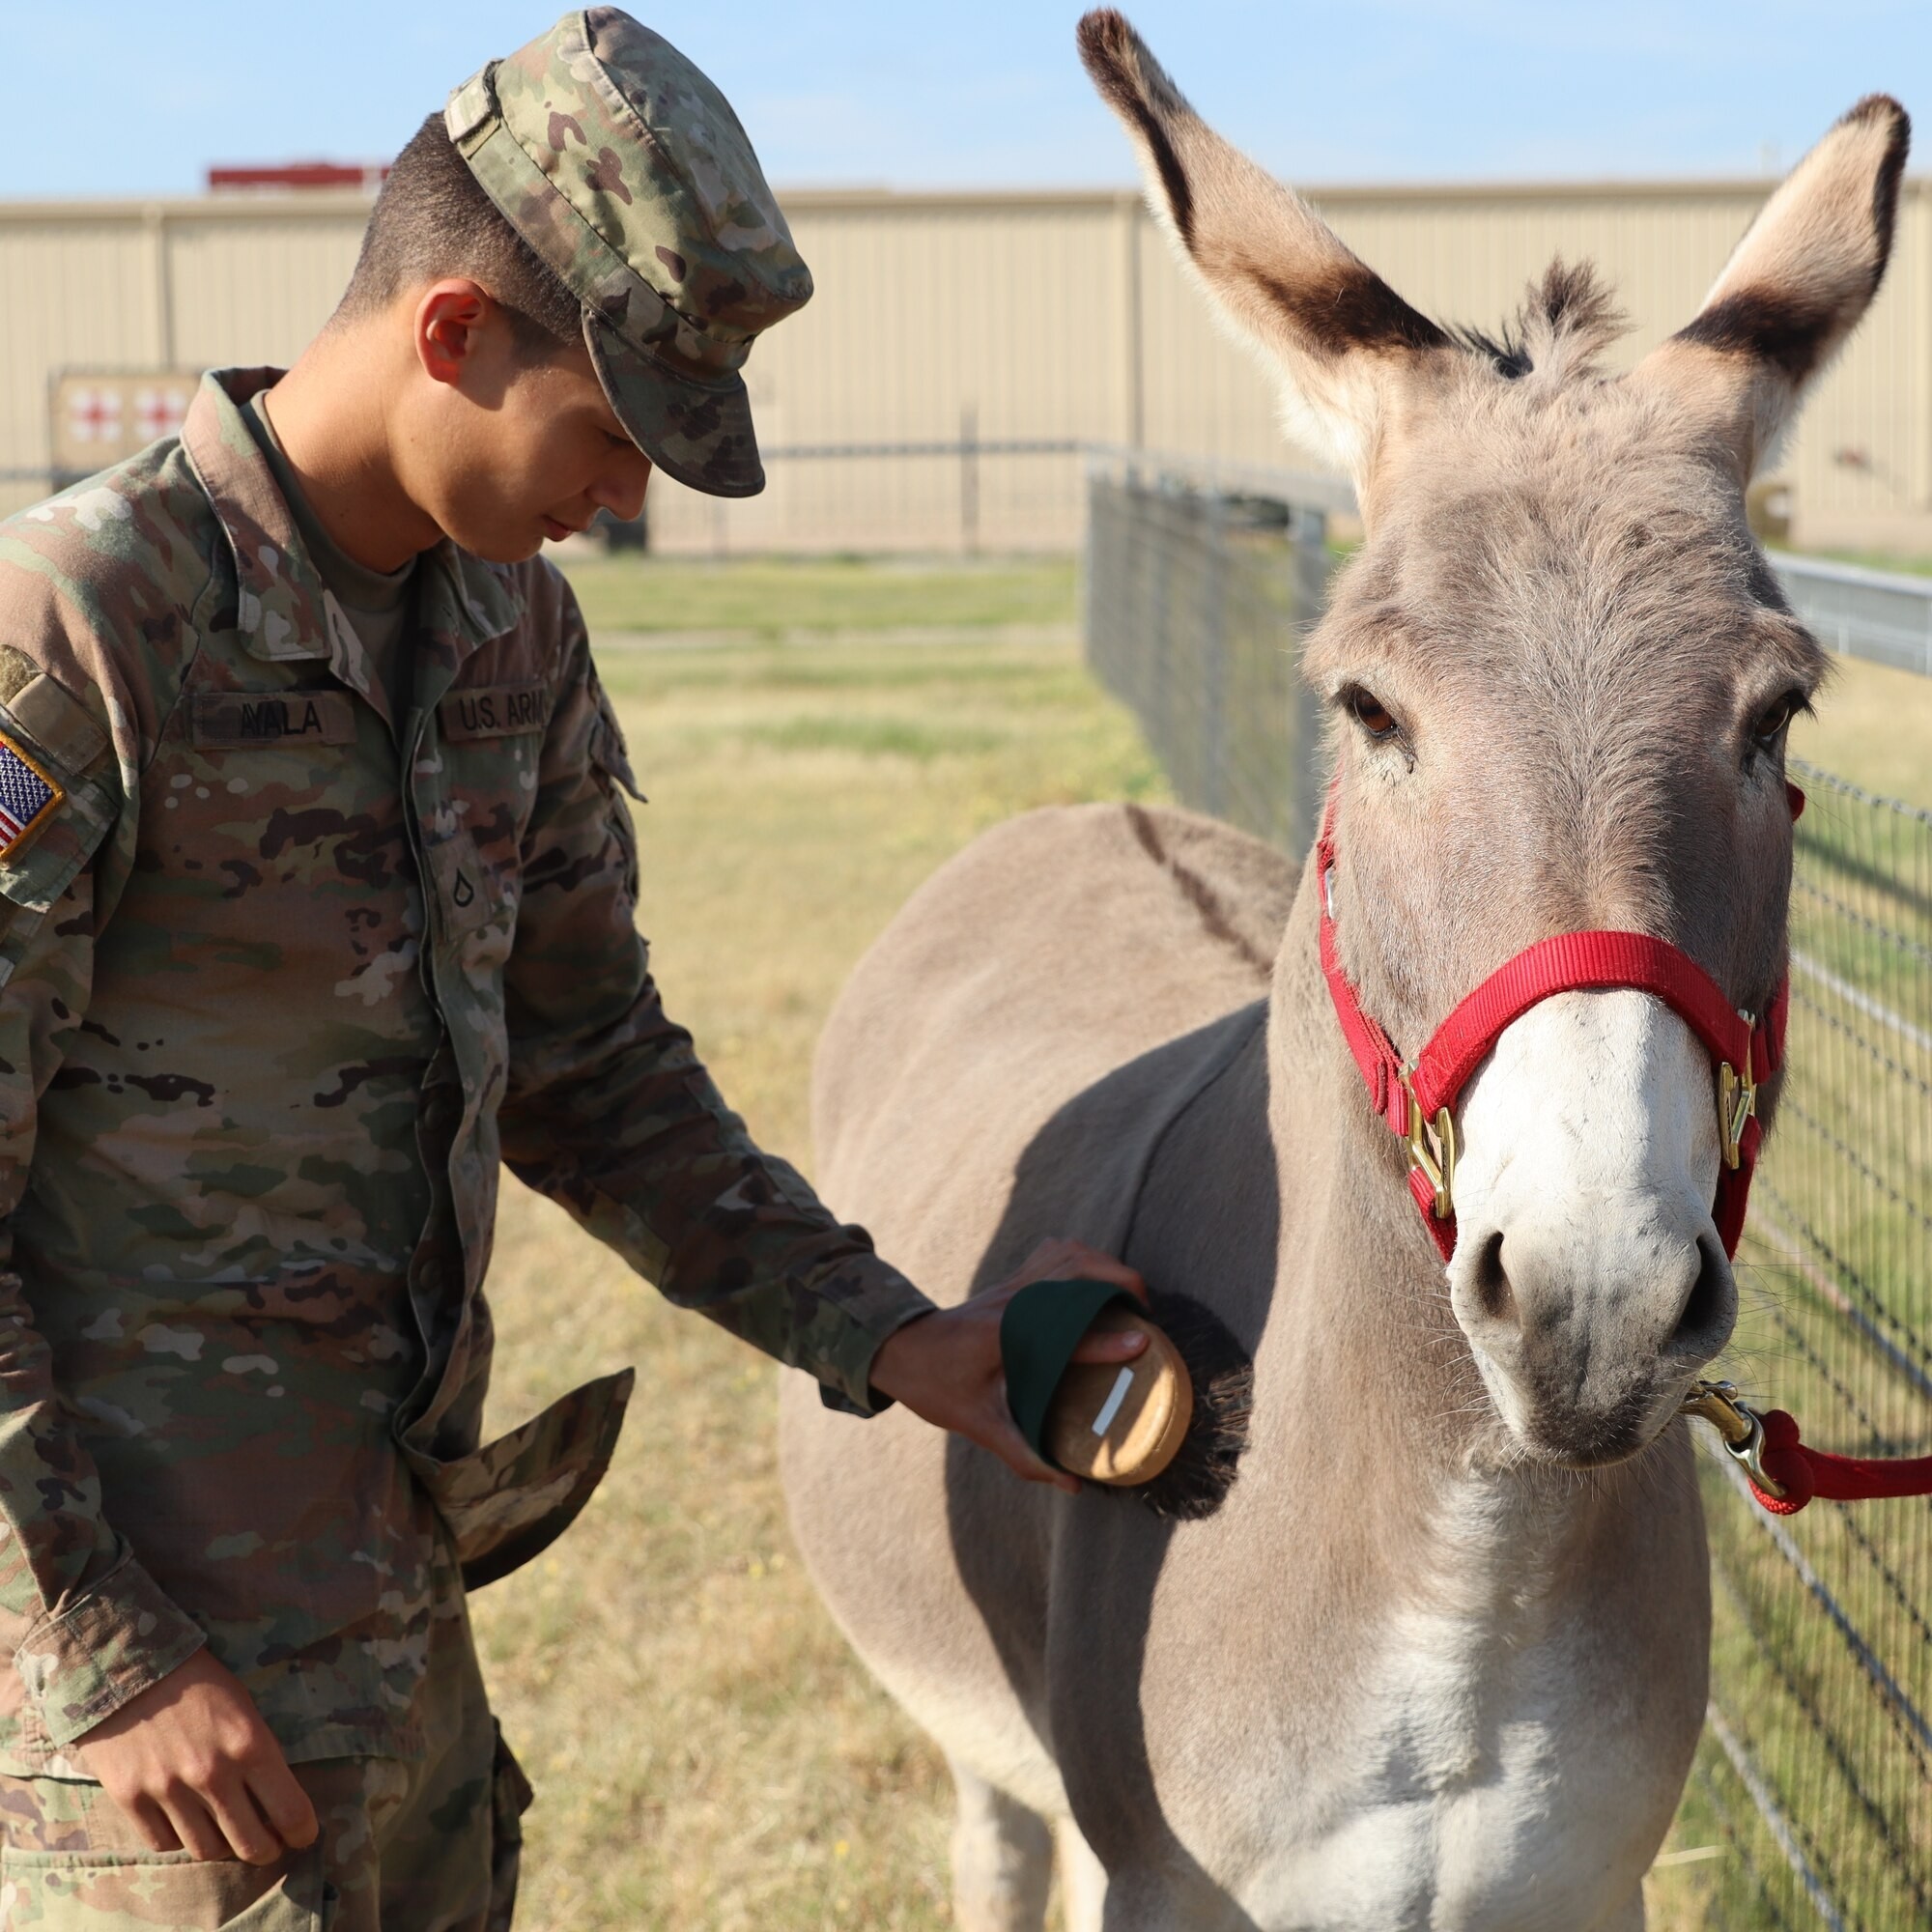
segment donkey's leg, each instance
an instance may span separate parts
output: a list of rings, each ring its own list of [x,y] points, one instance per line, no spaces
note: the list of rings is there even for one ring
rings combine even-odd
[[[1062,1820],[1055,1828],[1061,1887],[1064,1932],[1102,1932],[1108,1880],[1105,1869],[1072,1820]]]
[[[1041,1932],[1053,1868],[1053,1835],[1043,1818],[981,1778],[955,1758],[948,1758],[956,1788],[957,1807],[952,1845],[954,1920],[960,1932]]]

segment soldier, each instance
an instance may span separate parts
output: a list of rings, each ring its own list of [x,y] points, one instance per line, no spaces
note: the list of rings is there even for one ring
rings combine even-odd
[[[409,143],[381,196],[342,305],[294,369],[212,373],[178,437],[0,526],[0,1919],[7,1925],[484,1928],[509,1923],[526,1782],[495,1730],[471,1645],[464,1596],[543,1549],[578,1513],[610,1461],[631,1376],[593,1382],[499,1442],[477,1446],[492,1338],[484,1295],[499,1161],[558,1201],[671,1297],[823,1380],[830,1399],[865,1415],[896,1399],[1046,1481],[1006,1412],[996,1332],[1004,1293],[941,1313],[751,1140],[661,1005],[635,923],[634,780],[570,590],[535,551],[605,509],[637,516],[653,464],[702,491],[747,496],[763,483],[740,369],[759,333],[806,301],[811,282],[729,105],[677,51],[614,9],[590,8],[474,77]],[[1064,1243],[1044,1248],[1014,1282],[1077,1269],[1138,1285],[1120,1265]],[[1104,1337],[1083,1357],[1122,1360],[1141,1338]]]

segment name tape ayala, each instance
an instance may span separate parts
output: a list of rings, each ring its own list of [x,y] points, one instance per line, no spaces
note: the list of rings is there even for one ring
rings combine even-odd
[[[194,695],[191,703],[192,743],[198,748],[239,747],[287,742],[338,746],[353,744],[356,735],[354,700],[343,691],[292,691],[274,695],[221,693]]]
[[[191,706],[192,741],[197,748],[231,748],[280,743],[304,743],[332,746],[354,744],[356,730],[354,699],[342,691],[296,691],[272,695],[225,693],[195,695]],[[455,692],[437,707],[442,741],[456,743],[543,731],[550,720],[551,693],[542,682]]]

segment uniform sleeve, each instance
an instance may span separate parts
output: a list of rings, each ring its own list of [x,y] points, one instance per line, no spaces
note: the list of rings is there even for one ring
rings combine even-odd
[[[25,1193],[34,1155],[38,1104],[87,1011],[94,954],[97,876],[89,864],[106,830],[99,787],[75,783],[59,815],[15,863],[0,862],[0,1607],[27,1628],[14,1662],[52,1744],[70,1744],[179,1665],[206,1641],[201,1627],[161,1591],[101,1511],[101,1483],[54,1381],[50,1348],[35,1326],[32,1299],[38,1289],[15,1269],[11,1219]]]
[[[819,1378],[833,1405],[868,1415],[887,1405],[869,1387],[870,1365],[884,1340],[933,1305],[875,1253],[863,1230],[838,1222],[792,1166],[757,1149],[698,1061],[690,1035],[666,1014],[636,923],[638,877],[633,827],[619,788],[638,796],[618,726],[593,670],[576,604],[566,596],[563,617],[568,668],[547,737],[535,807],[524,848],[523,897],[507,977],[511,1073],[499,1119],[505,1160],[517,1175],[559,1203],[679,1305],[700,1311],[754,1346]]]

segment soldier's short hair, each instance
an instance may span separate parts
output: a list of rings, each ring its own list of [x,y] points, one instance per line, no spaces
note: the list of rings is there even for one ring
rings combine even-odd
[[[406,290],[446,275],[467,276],[484,287],[507,315],[520,349],[535,356],[583,342],[580,300],[524,242],[497,209],[448,137],[441,112],[429,116],[397,157],[374,206],[354,272],[336,315],[353,320],[385,306]]]

